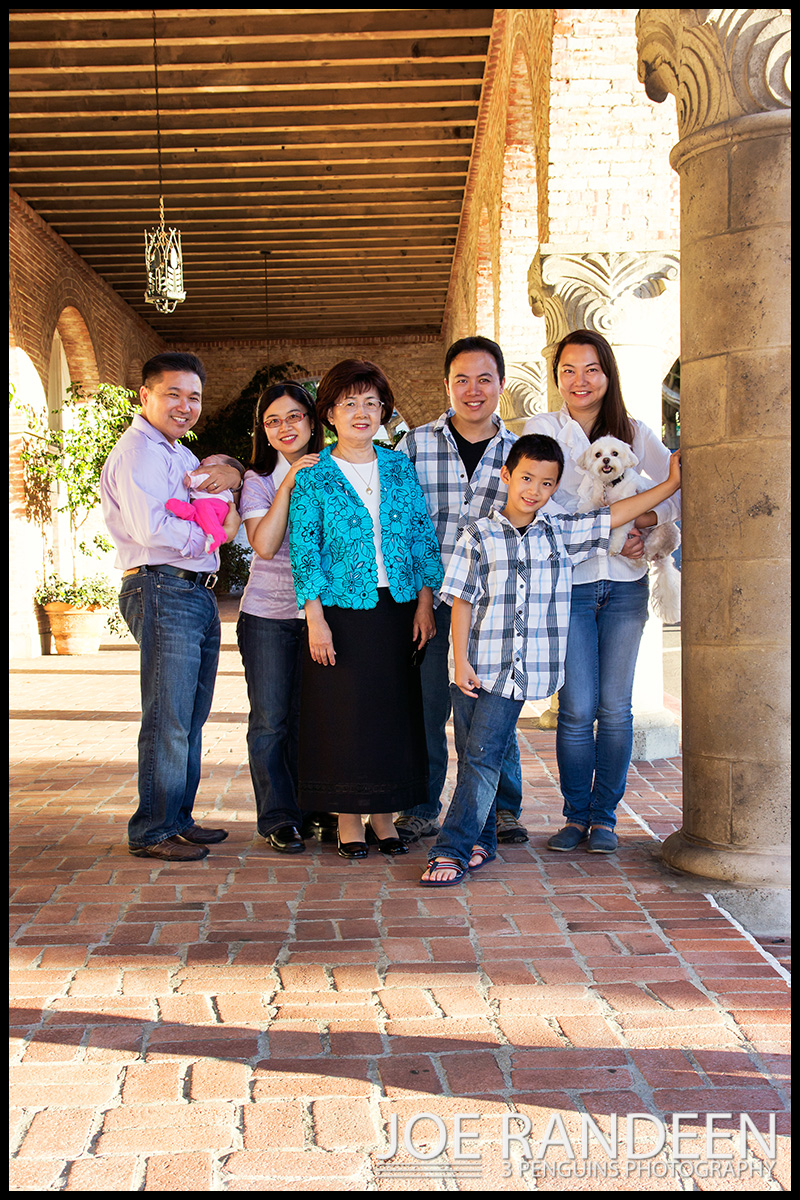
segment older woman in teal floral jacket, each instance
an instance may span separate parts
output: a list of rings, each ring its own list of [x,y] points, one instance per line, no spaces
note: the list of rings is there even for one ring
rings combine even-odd
[[[378,592],[374,530],[370,514],[331,457],[331,447],[325,447],[314,470],[298,474],[292,498],[290,525],[291,560],[298,606],[318,596],[323,605],[366,610],[377,604]],[[380,513],[381,545],[391,596],[399,603],[415,600],[424,586],[437,590],[444,576],[439,546],[414,468],[405,456],[375,445],[380,486]]]
[[[428,769],[418,664],[426,641],[435,634],[432,594],[444,578],[439,545],[413,465],[405,456],[373,444],[379,428],[392,414],[395,400],[382,369],[364,360],[347,360],[330,369],[317,388],[317,417],[338,435],[336,444],[323,450],[317,465],[298,474],[292,497],[289,525],[292,568],[298,604],[305,607],[309,638],[303,662],[298,799],[302,810],[337,812],[340,856],[363,859],[370,839],[387,855],[406,852],[393,826],[393,813],[409,807],[412,795],[424,800]]]

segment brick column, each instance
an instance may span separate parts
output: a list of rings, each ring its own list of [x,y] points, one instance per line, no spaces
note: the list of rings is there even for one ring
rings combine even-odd
[[[657,432],[661,429],[661,382],[670,364],[670,324],[675,322],[676,289],[666,286],[678,276],[678,255],[667,248],[651,251],[571,251],[552,245],[542,245],[536,255],[529,270],[529,299],[535,315],[545,317],[547,345],[541,350],[547,365],[548,410],[560,409],[563,402],[553,379],[552,364],[558,342],[570,331],[587,328],[602,334],[611,344],[619,365],[623,397],[630,412]],[[640,647],[633,690],[634,736],[634,759],[666,758],[679,754],[679,730],[674,716],[663,707],[662,622],[650,613]]]
[[[641,10],[637,18],[639,76],[653,101],[676,95],[680,138],[669,157],[681,186],[681,424],[683,455],[683,685],[684,779],[683,828],[664,842],[663,860],[683,871],[745,886],[782,884],[788,879],[790,782],[788,773],[789,631],[788,556],[789,403],[786,391],[790,379],[788,265],[790,95],[786,81],[790,54],[788,10],[658,10]]]

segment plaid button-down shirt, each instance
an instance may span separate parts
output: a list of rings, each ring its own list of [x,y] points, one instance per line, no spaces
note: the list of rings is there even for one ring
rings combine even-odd
[[[533,521],[521,532],[498,511],[466,526],[449,561],[441,590],[442,598],[461,598],[473,605],[467,657],[485,691],[511,699],[540,699],[555,693],[563,683],[567,636],[569,625],[573,565],[607,548],[611,526],[608,508],[588,513],[555,515],[540,510]]]
[[[507,429],[498,416],[493,417],[498,432],[486,448],[478,465],[469,480],[447,420],[455,410],[450,409],[433,422],[416,428],[405,435],[396,448],[407,456],[415,467],[440,546],[442,559],[446,568],[461,533],[468,522],[487,516],[496,507],[503,508],[507,497],[507,489],[500,477],[500,471],[517,436]],[[442,597],[437,594],[435,600],[437,607]]]

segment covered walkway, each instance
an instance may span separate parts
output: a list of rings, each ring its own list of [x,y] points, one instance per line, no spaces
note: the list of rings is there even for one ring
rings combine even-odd
[[[418,888],[425,848],[396,861],[343,862],[332,846],[309,843],[302,857],[280,857],[256,837],[245,748],[246,692],[234,634],[235,604],[228,601],[215,705],[205,735],[205,769],[195,816],[229,826],[230,838],[200,864],[162,865],[127,855],[124,830],[136,790],[135,749],[139,717],[137,648],[121,643],[90,658],[43,657],[11,663],[12,1190],[600,1190],[782,1190],[788,1188],[788,941],[747,935],[693,882],[667,872],[654,860],[659,840],[680,826],[681,760],[632,764],[617,856],[556,855],[543,848],[560,815],[553,734],[520,724],[529,845],[502,848],[498,860],[466,884],[439,892]],[[698,1156],[678,1167],[672,1120],[681,1112],[679,1154]],[[741,1113],[752,1122],[746,1158],[739,1148]],[[665,1143],[650,1159],[631,1159],[625,1144],[629,1131],[637,1154]],[[768,1167],[771,1117],[776,1120],[777,1164]],[[709,1155],[704,1133],[709,1113],[716,1138]],[[596,1135],[591,1119],[619,1155],[615,1159]]]

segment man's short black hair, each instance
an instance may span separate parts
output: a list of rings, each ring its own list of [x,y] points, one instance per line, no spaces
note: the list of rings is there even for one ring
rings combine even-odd
[[[149,386],[158,379],[166,372],[173,371],[192,373],[198,376],[204,388],[206,381],[206,372],[203,364],[199,357],[189,352],[167,351],[154,356],[145,363],[142,369],[142,386]]]
[[[542,462],[555,462],[558,467],[558,481],[560,481],[564,467],[564,457],[561,447],[555,439],[549,436],[540,434],[528,434],[520,437],[513,445],[507,457],[505,464],[507,470],[512,473],[521,460],[526,458]]]
[[[505,365],[502,350],[497,343],[483,336],[476,335],[463,338],[452,344],[446,353],[444,371],[445,378],[448,379],[450,367],[454,359],[461,353],[477,351],[483,351],[490,354],[494,359],[497,366],[498,374],[501,381],[505,380]]]

